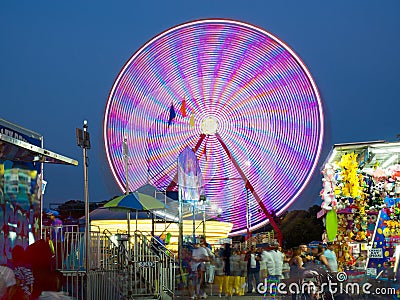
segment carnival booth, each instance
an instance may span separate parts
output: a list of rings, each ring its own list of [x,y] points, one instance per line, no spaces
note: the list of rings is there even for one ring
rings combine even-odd
[[[372,275],[376,278],[393,278],[397,271],[400,243],[400,142],[389,143],[384,141],[335,145],[325,163],[322,172],[323,189],[320,194],[323,200],[319,217],[324,217],[326,229],[325,241],[331,241],[335,242],[338,261],[339,271],[345,271],[356,276]]]
[[[41,238],[41,226],[42,196],[44,192],[45,182],[43,179],[43,163],[71,165],[75,166],[79,163],[75,160],[61,155],[43,148],[43,137],[42,135],[0,118],[0,265],[9,263],[11,260],[12,249],[17,245],[26,248],[37,240]]]

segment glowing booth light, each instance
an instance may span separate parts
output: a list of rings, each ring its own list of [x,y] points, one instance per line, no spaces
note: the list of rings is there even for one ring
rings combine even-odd
[[[244,233],[246,226],[246,201],[248,201],[253,229],[262,226],[268,221],[252,194],[256,192],[267,209],[279,215],[293,203],[310,180],[319,158],[323,139],[323,113],[321,100],[315,83],[303,62],[287,45],[273,35],[262,29],[249,24],[230,20],[212,19],[191,22],[174,27],[158,35],[146,43],[129,59],[120,72],[111,90],[105,110],[104,127],[105,148],[109,165],[119,187],[124,191],[125,177],[122,147],[124,136],[128,136],[129,160],[129,185],[132,191],[148,181],[162,190],[177,187],[172,183],[176,178],[176,161],[180,152],[188,146],[196,150],[205,182],[205,192],[210,204],[221,208],[221,220],[234,223],[232,234]],[[237,162],[246,178],[240,175],[232,160]],[[253,190],[245,189],[246,179],[252,184]]]

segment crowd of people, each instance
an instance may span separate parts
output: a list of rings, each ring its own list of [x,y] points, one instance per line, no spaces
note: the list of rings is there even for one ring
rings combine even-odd
[[[14,246],[12,250],[12,260],[6,265],[0,265],[0,300],[38,300],[42,299],[42,291],[59,291],[63,280],[62,273],[55,271],[52,265],[52,260],[53,254],[47,242],[43,240],[39,240],[24,249],[21,245]]]
[[[261,292],[256,288],[262,283],[269,282],[277,284],[281,281],[292,282],[300,282],[308,278],[316,277],[325,274],[333,273],[337,272],[337,261],[333,243],[308,245],[303,244],[291,249],[286,250],[282,250],[278,243],[272,243],[258,247],[252,244],[245,252],[238,249],[232,248],[230,244],[225,244],[220,248],[213,250],[203,237],[195,241],[192,250],[187,250],[183,259],[184,263],[189,270],[188,284],[189,290],[189,295],[191,299],[199,299],[207,298],[207,285],[214,283],[215,278],[222,276],[238,276],[246,278],[244,285],[240,288],[246,288],[246,294],[256,294]],[[239,294],[237,290],[233,293]]]

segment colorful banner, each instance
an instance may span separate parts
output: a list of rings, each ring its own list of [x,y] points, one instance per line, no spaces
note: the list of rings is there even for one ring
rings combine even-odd
[[[197,158],[194,152],[191,148],[187,147],[181,152],[178,158],[178,182],[180,195],[182,200],[191,202],[200,200],[200,196],[204,194],[204,188],[203,179],[199,163]]]
[[[42,181],[38,180],[41,170],[41,163],[24,162],[17,159],[18,151],[6,153],[8,160],[0,159],[0,264],[7,264],[11,259],[11,252],[15,245],[20,245],[25,248],[32,242],[40,237],[40,217],[41,211],[40,204],[42,196],[38,184],[40,185]],[[41,147],[42,145],[41,136],[27,133],[23,129],[19,130],[5,124],[0,123],[0,133],[32,144]]]
[[[379,217],[375,232],[371,250],[368,254],[369,259],[368,261],[367,272],[369,275],[376,276],[381,273],[380,277],[386,277],[390,276],[391,269],[390,267],[394,254],[396,244],[400,244],[400,240],[398,235],[397,228],[390,229],[387,225],[387,221],[391,220],[390,216],[388,213],[390,208],[400,203],[400,198],[395,199],[387,197],[384,201],[386,208],[382,209]]]

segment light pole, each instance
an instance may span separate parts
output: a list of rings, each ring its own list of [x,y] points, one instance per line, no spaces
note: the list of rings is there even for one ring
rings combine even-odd
[[[182,269],[182,258],[183,250],[182,252],[183,246],[183,208],[182,189],[181,185],[178,185],[178,194],[179,206],[178,210],[179,218],[179,228],[178,245],[179,265],[181,271]],[[179,173],[179,169],[178,167],[178,171]],[[179,167],[179,162],[178,165]]]
[[[122,149],[125,167],[125,195],[128,195],[129,193],[129,179],[128,181],[129,169],[128,170],[129,162],[128,164],[129,155],[127,141],[127,134],[125,134],[123,142],[123,147]],[[128,211],[127,213],[127,217],[128,225],[127,223],[128,235],[128,241],[130,238],[130,211]]]
[[[88,125],[86,120],[84,120],[83,125],[83,132],[80,128],[76,128],[76,133],[77,145],[83,149],[83,158],[84,164],[83,162],[84,172],[84,190],[85,212],[85,221],[86,219],[85,226],[85,266],[87,282],[87,288],[86,293],[87,299],[89,299],[90,291],[88,276],[88,272],[90,268],[90,258],[89,253],[90,237],[89,239],[90,231],[89,208],[88,182],[88,165],[87,150],[91,148],[90,141],[90,136],[88,130],[87,132]]]
[[[246,240],[248,240],[250,238],[251,234],[250,230],[251,226],[251,220],[250,205],[249,201],[248,188],[247,182],[248,180],[246,176],[245,186],[246,192]],[[245,162],[245,164],[247,171],[247,176],[249,175],[249,169],[251,165],[250,159]]]
[[[206,202],[207,200],[205,195],[200,195],[200,201],[199,199],[203,212],[203,236],[205,239],[206,235]]]

